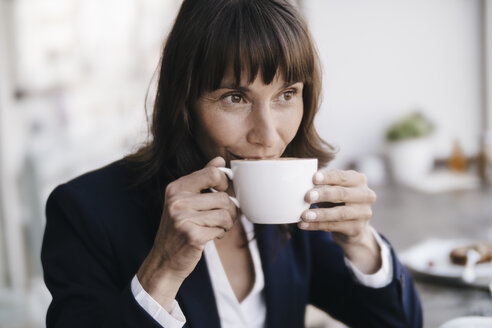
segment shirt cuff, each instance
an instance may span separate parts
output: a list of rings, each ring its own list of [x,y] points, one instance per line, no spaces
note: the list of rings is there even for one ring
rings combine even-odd
[[[386,286],[392,282],[393,276],[393,267],[392,258],[390,250],[390,246],[381,238],[374,228],[370,227],[373,234],[380,248],[380,253],[382,264],[379,270],[373,274],[365,274],[360,271],[348,258],[344,257],[344,260],[347,266],[353,273],[358,282],[367,287],[377,288],[381,288]]]
[[[131,290],[136,300],[141,307],[155,320],[163,327],[170,328],[181,328],[186,323],[186,319],[179,306],[176,300],[174,300],[169,313],[156,301],[147,293],[141,285],[136,275],[135,275],[131,282]]]

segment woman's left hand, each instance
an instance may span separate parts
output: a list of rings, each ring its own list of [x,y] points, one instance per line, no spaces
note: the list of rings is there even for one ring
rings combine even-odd
[[[380,250],[377,242],[370,228],[369,221],[372,216],[372,205],[376,199],[376,194],[368,187],[366,176],[356,171],[330,170],[320,170],[314,175],[313,180],[315,187],[306,194],[305,200],[311,204],[316,204],[318,208],[306,210],[302,215],[302,221],[298,223],[299,228],[306,230],[318,230],[331,232],[333,239],[344,251],[346,257],[364,273],[375,273],[381,265]]]

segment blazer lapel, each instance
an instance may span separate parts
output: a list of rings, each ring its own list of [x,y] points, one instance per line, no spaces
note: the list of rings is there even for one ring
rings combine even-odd
[[[210,328],[220,327],[220,321],[210,278],[203,254],[194,270],[184,281],[177,295],[177,299],[182,310],[186,318],[187,322],[184,327],[212,327]]]
[[[289,326],[289,310],[291,297],[289,297],[289,281],[292,281],[291,276],[291,272],[286,255],[282,250],[281,237],[275,226],[268,225],[261,231],[257,237],[257,241],[260,254],[265,281],[265,291],[267,311],[267,327],[285,327]]]
[[[257,236],[257,240],[265,281],[265,294],[267,310],[267,327],[288,327],[290,322],[289,317],[290,300],[289,291],[289,284],[292,280],[292,273],[289,266],[289,258],[286,253],[282,251],[281,238],[275,226],[267,225]],[[202,256],[195,269],[182,284],[177,296],[178,301],[187,321],[185,327],[220,327],[220,321],[214,294],[204,256]]]

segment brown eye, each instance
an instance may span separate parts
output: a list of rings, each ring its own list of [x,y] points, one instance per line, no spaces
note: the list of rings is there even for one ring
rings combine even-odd
[[[240,103],[242,99],[242,96],[241,95],[233,94],[234,95],[230,95],[231,99],[231,102],[234,103]]]
[[[291,101],[293,98],[295,94],[295,91],[293,90],[287,90],[289,91],[285,91],[282,95],[283,97],[283,101]]]

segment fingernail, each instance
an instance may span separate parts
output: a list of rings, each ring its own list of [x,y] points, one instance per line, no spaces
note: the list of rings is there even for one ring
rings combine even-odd
[[[316,183],[320,183],[322,182],[324,177],[322,173],[320,172],[318,172],[316,173],[314,178]]]
[[[305,215],[306,220],[311,221],[315,220],[317,216],[315,212],[313,211],[308,211]]]
[[[315,201],[319,199],[319,193],[317,191],[313,190],[314,191],[311,191],[309,195],[310,201]]]
[[[306,228],[310,225],[309,224],[305,222],[301,222],[303,223],[300,223],[300,227],[302,228]]]

